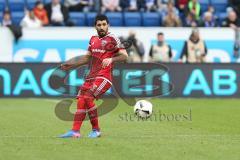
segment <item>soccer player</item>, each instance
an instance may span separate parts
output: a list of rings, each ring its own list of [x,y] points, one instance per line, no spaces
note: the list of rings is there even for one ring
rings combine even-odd
[[[87,137],[94,138],[100,137],[101,134],[98,119],[97,107],[93,101],[98,98],[103,94],[111,87],[112,83],[112,75],[113,63],[118,62],[123,62],[127,60],[128,55],[125,49],[121,47],[120,40],[112,34],[108,32],[109,24],[108,18],[104,15],[97,15],[95,21],[95,28],[97,31],[98,35],[92,36],[90,40],[88,50],[86,54],[76,62],[67,62],[61,65],[62,70],[66,71],[81,66],[88,64],[90,68],[90,73],[86,76],[84,84],[80,87],[79,92],[77,96],[77,110],[74,116],[74,120],[72,129],[59,137],[64,138],[70,138],[68,137],[79,138],[80,136],[80,129],[83,122],[87,113],[88,115],[92,126],[92,130]]]

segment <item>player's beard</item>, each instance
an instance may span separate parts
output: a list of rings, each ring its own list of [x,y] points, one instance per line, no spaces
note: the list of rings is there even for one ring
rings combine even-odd
[[[107,32],[107,29],[106,31],[102,30],[99,30],[98,33],[99,37],[103,37],[106,36]]]

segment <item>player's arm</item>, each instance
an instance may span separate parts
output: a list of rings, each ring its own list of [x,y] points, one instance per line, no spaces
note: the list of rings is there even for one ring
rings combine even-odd
[[[124,49],[120,49],[116,54],[115,56],[111,58],[107,58],[103,60],[102,65],[103,69],[104,68],[112,63],[119,62],[126,62],[128,57],[127,51]]]
[[[111,58],[113,63],[116,62],[126,62],[128,57],[127,51],[125,49],[121,49],[115,54],[117,55]]]
[[[87,51],[86,55],[75,57],[62,64],[61,65],[61,69],[66,71],[74,69],[87,64],[89,63],[91,56],[91,52],[89,51]]]

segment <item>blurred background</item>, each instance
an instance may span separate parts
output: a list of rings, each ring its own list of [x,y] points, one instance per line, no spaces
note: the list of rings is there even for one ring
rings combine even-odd
[[[97,159],[101,160],[112,159],[167,159],[171,160],[184,159],[204,160],[208,159],[227,160],[239,160],[240,132],[239,122],[240,72],[240,38],[239,34],[240,0],[41,0],[0,0],[0,159],[9,160],[15,159],[20,160],[32,159],[36,160],[49,159]],[[116,64],[113,71],[114,81],[114,87],[120,93],[121,98],[103,99],[110,103],[105,103],[101,100],[95,103],[107,113],[100,117],[103,135],[99,140],[89,140],[86,134],[91,130],[89,124],[84,125],[80,133],[84,136],[79,140],[74,139],[63,140],[55,137],[64,132],[71,126],[72,122],[63,120],[71,110],[73,114],[76,110],[76,98],[77,90],[70,90],[63,94],[55,90],[49,81],[52,74],[60,64],[74,57],[85,54],[89,43],[90,37],[97,34],[94,28],[94,18],[99,13],[106,14],[110,22],[110,32],[119,37],[123,44],[129,44],[127,49],[129,56],[128,62],[123,64]],[[133,108],[135,101],[131,104],[126,102],[131,96],[133,100],[144,99],[149,100],[153,105],[153,115],[146,121],[140,120],[134,115]],[[70,72],[64,82],[72,86],[80,86],[84,81],[85,67]],[[56,86],[61,86],[63,81],[61,77],[51,82]],[[104,96],[108,97],[114,93],[112,87]],[[61,113],[63,119],[60,119],[57,113]],[[70,109],[61,105],[71,105]]]

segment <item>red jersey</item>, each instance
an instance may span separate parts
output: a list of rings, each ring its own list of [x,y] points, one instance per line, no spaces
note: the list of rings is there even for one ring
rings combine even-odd
[[[111,64],[108,66],[104,68],[102,66],[102,61],[106,58],[110,58],[114,56],[120,49],[120,40],[112,34],[110,33],[107,34],[107,35],[101,38],[98,36],[92,36],[89,43],[88,51],[92,52],[91,53],[91,60],[89,64],[90,71],[86,78],[86,80],[98,77],[103,77],[109,80],[110,81],[112,81],[112,74],[113,64]]]

